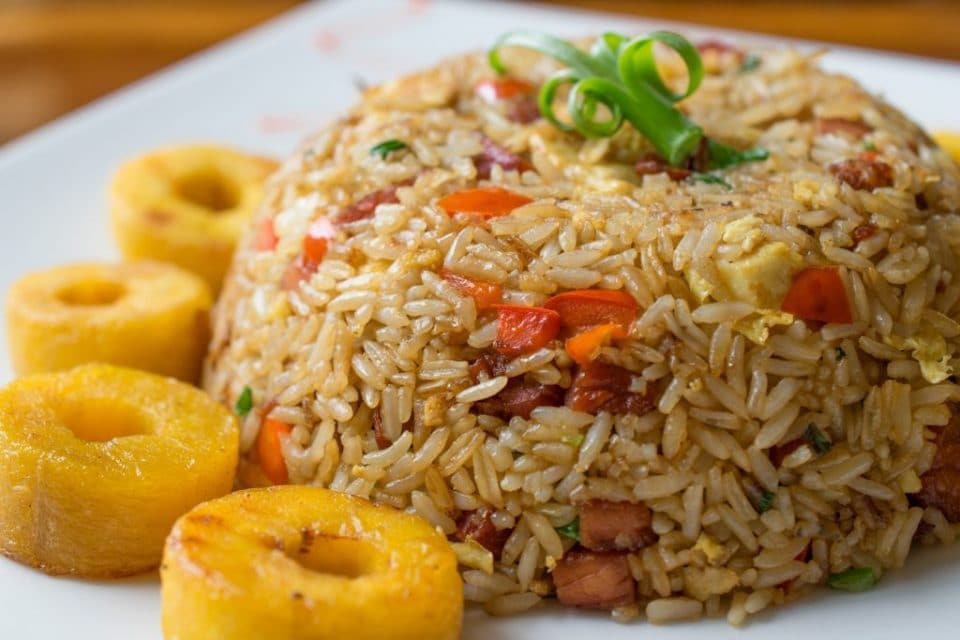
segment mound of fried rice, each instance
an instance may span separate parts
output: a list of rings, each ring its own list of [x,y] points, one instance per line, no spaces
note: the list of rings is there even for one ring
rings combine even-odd
[[[686,171],[667,171],[629,125],[609,139],[586,140],[539,119],[531,96],[493,99],[476,86],[494,75],[480,54],[447,61],[438,67],[368,91],[346,117],[313,136],[273,179],[265,204],[236,258],[214,317],[214,333],[204,387],[231,407],[248,385],[256,406],[241,422],[244,484],[265,482],[258,463],[258,431],[267,418],[287,424],[290,434],[281,438],[290,483],[315,484],[417,512],[456,542],[468,599],[508,615],[556,596],[563,604],[610,609],[621,620],[645,615],[652,622],[725,614],[733,624],[852,568],[871,568],[875,577],[903,564],[914,543],[952,542],[960,519],[960,428],[953,422],[952,402],[960,400],[960,174],[950,159],[918,126],[849,78],[822,71],[814,55],[708,46],[702,51],[709,75],[682,109],[709,137],[742,148],[765,147],[768,159],[715,172],[708,182]],[[503,303],[542,306],[552,295],[588,289],[626,291],[639,306],[628,336],[601,348],[595,358],[608,392],[589,411],[569,402],[575,386],[599,374],[597,367],[577,365],[565,350],[563,336],[532,352],[505,358],[495,350],[499,315],[450,283],[450,273],[501,287]],[[797,317],[781,308],[797,273],[826,266],[840,276],[851,315],[849,323]],[[437,205],[439,197],[478,185],[498,185],[533,200],[501,217],[451,215]],[[553,64],[534,54],[507,52],[510,72],[538,86]],[[330,236],[323,261],[308,265],[301,254],[311,225],[324,225]],[[382,157],[369,151],[392,138],[408,146]],[[533,405],[517,406],[509,390],[532,389]]]

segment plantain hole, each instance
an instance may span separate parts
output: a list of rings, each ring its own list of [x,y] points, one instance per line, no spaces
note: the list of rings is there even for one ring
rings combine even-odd
[[[120,401],[115,398],[83,398],[64,397],[58,409],[58,416],[63,424],[79,439],[92,442],[103,442],[122,437],[147,434],[153,431],[149,418],[136,406]]]
[[[372,573],[372,560],[375,550],[368,542],[352,538],[313,533],[310,537],[304,537],[300,545],[289,550],[286,555],[305,569],[318,573],[353,579]]]
[[[115,281],[94,279],[76,282],[57,292],[56,296],[61,302],[70,306],[107,306],[115,303],[127,293],[124,285]]]
[[[174,182],[174,190],[180,199],[208,210],[214,213],[222,212],[237,207],[240,201],[239,191],[236,184],[214,167],[206,167],[181,176]]]

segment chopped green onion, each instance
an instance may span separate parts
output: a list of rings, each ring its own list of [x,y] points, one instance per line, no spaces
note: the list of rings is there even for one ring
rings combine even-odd
[[[862,146],[865,150],[870,151],[876,151],[877,148],[874,142],[870,140],[866,140],[862,142]]]
[[[644,136],[671,165],[679,164],[696,150],[703,136],[702,130],[673,105],[692,94],[699,86],[703,77],[702,61],[696,49],[688,40],[672,32],[660,31],[632,39],[616,33],[605,33],[588,53],[561,39],[536,31],[517,31],[503,34],[490,49],[488,57],[491,67],[500,74],[507,73],[500,56],[500,48],[517,47],[535,50],[555,59],[566,67],[553,75],[541,88],[538,99],[539,110],[547,120],[563,131],[576,132],[592,138],[613,136],[626,119]],[[680,56],[687,68],[688,78],[686,90],[678,94],[671,91],[660,77],[654,54],[655,43],[660,43],[672,49]],[[554,109],[554,99],[559,89],[568,84],[570,88],[567,100],[568,122],[559,120]],[[601,115],[600,106],[605,106],[606,116]]]
[[[776,495],[776,494],[770,491],[764,491],[759,501],[758,502],[757,509],[760,514],[767,512],[773,505]]]
[[[713,140],[708,140],[707,144],[708,168],[712,170],[725,168],[746,162],[761,161],[769,158],[769,152],[761,148],[752,148],[745,151],[741,151]]]
[[[585,438],[586,437],[582,434],[579,433],[572,436],[562,436],[560,441],[571,446],[575,448],[579,448],[582,444]]]
[[[698,150],[704,138],[702,129],[686,117],[674,104],[692,95],[701,83],[705,72],[698,50],[687,40],[674,32],[660,31],[632,39],[620,34],[609,32],[602,35],[588,52],[552,35],[534,31],[513,31],[500,36],[488,53],[489,64],[499,75],[508,72],[499,54],[502,47],[516,47],[534,50],[555,59],[565,67],[554,74],[542,85],[538,97],[538,107],[544,118],[562,131],[579,133],[590,138],[610,137],[616,133],[625,121],[629,121],[672,166],[680,165]],[[667,87],[660,75],[654,53],[656,43],[667,46],[680,56],[687,70],[687,85],[683,93],[675,93]],[[767,159],[768,153],[762,149],[753,149],[742,152],[717,142],[708,141],[707,149],[708,169],[718,169],[745,162]],[[561,121],[554,110],[554,102],[559,89],[569,85],[566,108],[570,121]]]
[[[385,159],[392,152],[408,148],[408,145],[403,141],[395,139],[389,139],[381,142],[370,149],[370,155],[378,155],[381,159]]]
[[[807,426],[802,436],[818,455],[822,455],[828,452],[832,447],[832,443],[816,425],[812,423]]]
[[[877,577],[872,568],[867,567],[863,568],[852,568],[840,573],[831,574],[827,581],[828,586],[834,589],[852,592],[860,592],[868,590],[874,586],[877,582]]]
[[[708,184],[721,185],[727,189],[732,191],[733,187],[729,183],[720,176],[713,174],[694,174],[690,177],[695,181]]]
[[[245,386],[237,400],[234,407],[236,414],[241,418],[246,417],[252,409],[253,405],[253,393],[250,386]]]
[[[746,55],[740,66],[740,72],[745,73],[756,70],[761,64],[762,60],[758,55],[752,53],[747,55]]]
[[[579,542],[580,540],[580,525],[578,517],[566,525],[556,528],[556,531],[563,536]]]

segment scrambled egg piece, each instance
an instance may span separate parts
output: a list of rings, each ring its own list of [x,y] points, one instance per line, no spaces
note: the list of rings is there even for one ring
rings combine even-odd
[[[793,273],[804,264],[801,256],[792,251],[784,242],[774,242],[764,243],[764,235],[761,229],[762,221],[757,215],[748,215],[727,224],[724,228],[722,238],[725,243],[741,245],[747,254],[735,260],[717,260],[716,267],[719,283],[713,284],[692,266],[686,269],[685,276],[692,292],[701,304],[709,297],[719,301],[734,300],[751,303],[759,309],[778,309],[792,282]]]
[[[949,363],[951,355],[945,338],[930,327],[925,327],[914,336],[903,338],[896,336],[890,336],[885,342],[898,349],[913,349],[912,357],[919,363],[923,379],[932,384],[937,384],[943,382],[953,374],[953,370]]]
[[[914,470],[909,469],[900,475],[897,479],[904,493],[918,493],[922,488],[922,483],[919,477]]]
[[[701,533],[692,549],[702,551],[710,564],[716,564],[722,560],[726,554],[723,546],[705,533]]]
[[[770,328],[774,326],[790,326],[794,320],[794,316],[790,313],[778,311],[763,310],[738,321],[734,324],[734,329],[756,344],[765,345],[770,336]]]
[[[802,264],[802,258],[782,242],[774,242],[761,246],[751,254],[733,261],[717,260],[716,267],[722,286],[721,290],[713,286],[693,267],[687,269],[685,275],[689,286],[695,297],[702,303],[709,297],[719,300],[736,300],[750,303],[761,309],[778,309],[791,284],[793,274]]]
[[[781,241],[763,245],[749,256],[730,262],[718,260],[717,269],[727,288],[734,299],[751,303],[759,308],[768,309],[778,309],[791,284],[793,272],[802,265],[802,259]]]

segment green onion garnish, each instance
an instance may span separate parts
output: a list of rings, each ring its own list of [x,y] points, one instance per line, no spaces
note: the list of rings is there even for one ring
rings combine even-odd
[[[720,175],[708,174],[694,174],[690,177],[695,181],[708,184],[721,185],[731,191],[733,187],[725,180]]]
[[[818,455],[822,455],[826,453],[831,449],[832,445],[830,441],[824,434],[815,424],[812,423],[807,426],[802,436]]]
[[[250,386],[245,386],[242,391],[235,404],[234,408],[237,415],[242,418],[246,416],[251,410],[253,406],[253,394]]]
[[[512,46],[534,50],[553,58],[567,67],[556,72],[541,86],[537,105],[543,117],[564,132],[577,132],[589,138],[609,137],[615,134],[625,121],[629,121],[671,165],[679,165],[697,151],[704,136],[702,130],[673,105],[695,93],[703,78],[703,66],[698,50],[687,40],[674,32],[660,31],[632,39],[609,31],[599,38],[588,53],[561,39],[537,31],[513,31],[500,36],[488,53],[489,64],[500,75],[507,71],[500,57],[500,48]],[[681,57],[689,74],[684,93],[674,93],[665,84],[658,71],[654,54],[655,43],[666,45]],[[708,141],[707,155],[708,169],[715,169],[767,157],[767,152],[757,148],[743,153],[714,141]],[[554,99],[560,88],[569,85],[567,104],[569,122],[561,121],[554,109]],[[600,109],[601,105],[608,112],[605,118]]]
[[[703,136],[702,130],[675,107],[675,103],[691,95],[699,86],[703,77],[703,65],[697,50],[688,40],[672,32],[658,31],[647,36],[630,39],[620,34],[609,32],[602,35],[588,53],[559,38],[535,31],[516,31],[501,35],[489,52],[489,63],[496,72],[503,74],[506,69],[500,58],[500,48],[512,46],[532,49],[555,59],[568,67],[557,72],[541,87],[538,102],[541,114],[556,127],[567,132],[575,131],[592,138],[612,136],[627,119],[670,164],[679,164],[696,150]],[[659,41],[679,54],[687,68],[689,78],[685,92],[677,94],[668,89],[659,75],[654,55],[654,46]],[[566,105],[571,122],[561,122],[552,106],[557,92],[564,85],[571,85]],[[602,105],[610,112],[607,118],[598,115],[598,109]]]
[[[378,155],[381,159],[385,159],[392,152],[408,148],[408,145],[403,141],[395,139],[387,139],[370,148],[370,155]]]
[[[836,347],[835,351],[836,357],[836,361],[839,362],[843,360],[846,356],[846,354],[845,350],[841,347]]]
[[[720,169],[747,162],[766,160],[770,155],[765,149],[759,148],[752,148],[745,151],[740,151],[709,139],[707,144],[708,166],[709,169]]]
[[[761,65],[762,59],[757,55],[752,53],[745,56],[740,66],[739,71],[743,73],[754,71]]]
[[[580,525],[578,517],[566,525],[556,528],[556,531],[561,535],[579,542],[580,540]]]
[[[865,150],[870,151],[875,151],[877,150],[876,146],[874,142],[869,140],[866,140],[862,142],[862,146]]]
[[[770,491],[764,491],[759,501],[758,502],[757,509],[760,514],[767,512],[773,505],[776,495],[776,494]]]
[[[874,586],[877,582],[877,577],[872,568],[867,567],[865,568],[852,568],[840,573],[831,574],[827,581],[828,586],[835,589],[852,592],[860,592],[868,590]]]

